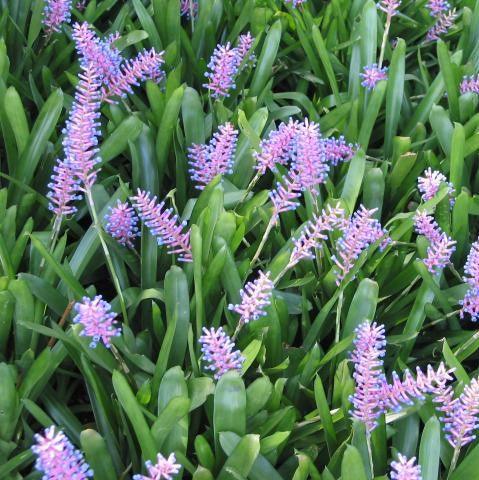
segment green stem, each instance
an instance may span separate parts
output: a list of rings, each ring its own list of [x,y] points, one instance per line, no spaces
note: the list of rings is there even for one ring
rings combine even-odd
[[[338,303],[336,314],[336,324],[335,339],[335,343],[338,343],[340,338],[341,319],[341,315],[343,303],[344,296],[343,293],[343,289],[341,289],[339,294]]]
[[[234,212],[241,205],[242,205],[245,200],[256,184],[261,176],[258,171],[255,176],[253,178],[248,185],[244,194],[240,201],[237,204],[234,209]]]
[[[453,458],[452,458],[448,473],[447,478],[449,479],[451,475],[455,469],[459,456],[460,452],[460,447],[456,447],[454,450]]]
[[[272,216],[263,235],[263,236],[256,252],[253,258],[250,263],[250,268],[254,266],[258,259],[265,245],[269,235],[277,220],[275,216]]]
[[[370,432],[366,432],[366,441],[368,453],[369,460],[371,473],[371,478],[374,478],[374,467],[372,453],[371,440],[371,436]]]
[[[388,14],[386,20],[382,41],[379,59],[378,63],[378,67],[381,68],[383,62],[385,51],[386,44],[388,36],[392,18],[390,14]]]
[[[103,234],[103,229],[98,217],[95,207],[91,191],[88,187],[86,190],[86,197],[90,212],[102,246],[108,268],[114,284],[115,289],[119,298],[122,313],[125,324],[128,325],[128,317],[126,307],[126,305],[118,278],[115,271],[110,253]]]

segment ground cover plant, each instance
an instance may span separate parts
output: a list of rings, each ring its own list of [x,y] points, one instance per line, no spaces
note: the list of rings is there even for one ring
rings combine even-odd
[[[479,317],[479,98],[479,1],[364,0],[0,0],[0,479],[192,479],[458,480],[479,478],[479,386],[477,321]]]

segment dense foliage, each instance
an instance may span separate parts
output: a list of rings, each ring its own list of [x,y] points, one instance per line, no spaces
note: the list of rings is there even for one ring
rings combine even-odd
[[[479,447],[474,436],[479,423],[479,330],[479,220],[479,1],[341,0],[0,0],[0,479],[217,479],[468,480],[479,478]]]

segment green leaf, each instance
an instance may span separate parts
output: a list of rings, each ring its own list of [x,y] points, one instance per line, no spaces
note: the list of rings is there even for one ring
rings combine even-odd
[[[440,423],[434,415],[426,423],[422,433],[419,451],[419,463],[421,467],[421,472],[422,480],[438,480],[438,475],[440,462],[441,432],[441,428]]]

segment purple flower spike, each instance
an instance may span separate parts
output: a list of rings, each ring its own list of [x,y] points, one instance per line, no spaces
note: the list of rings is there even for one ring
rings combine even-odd
[[[298,180],[303,191],[310,190],[312,194],[318,194],[316,187],[325,182],[328,176],[329,166],[326,162],[324,150],[318,124],[309,121],[305,119],[304,124],[300,124],[294,141],[294,152],[292,165],[297,173]]]
[[[110,235],[122,245],[130,248],[134,248],[134,239],[140,235],[139,230],[137,225],[138,219],[133,208],[129,206],[128,202],[123,203],[119,199],[116,206],[110,209],[110,213],[104,218],[107,221],[105,229],[109,235]]]
[[[443,13],[447,12],[450,8],[450,3],[444,0],[428,0],[426,7],[429,11],[431,16],[438,18],[442,13]]]
[[[460,90],[461,94],[472,93],[479,94],[479,74],[477,74],[473,76],[467,76],[463,77],[460,87]]]
[[[377,426],[377,419],[383,412],[381,393],[382,384],[384,377],[382,370],[383,362],[382,358],[385,354],[385,348],[386,342],[384,334],[385,330],[383,325],[371,324],[366,321],[357,327],[355,331],[356,335],[354,342],[354,349],[351,357],[355,371],[353,375],[356,385],[355,391],[350,399],[353,405],[353,410],[350,412],[353,418],[364,423],[368,434]]]
[[[219,127],[219,132],[215,133],[209,145],[194,145],[189,148],[190,172],[192,179],[198,183],[196,188],[202,190],[208,184],[219,174],[223,175],[233,173],[232,170],[237,141],[238,131],[234,129],[232,123],[226,123]]]
[[[452,183],[448,182],[446,177],[442,173],[438,171],[433,171],[430,167],[424,172],[424,176],[418,178],[418,188],[422,195],[421,198],[425,201],[429,200],[435,197],[441,185],[444,184],[448,185],[448,190],[450,198],[451,206],[455,205],[453,196],[455,192],[455,190]]]
[[[171,480],[179,473],[181,466],[180,464],[176,464],[176,458],[174,453],[171,453],[168,458],[163,457],[159,452],[157,455],[157,461],[155,465],[150,461],[145,462],[146,467],[148,472],[148,476],[137,474],[133,476],[133,480]]]
[[[185,16],[189,19],[190,19],[192,15],[194,18],[197,14],[198,10],[198,2],[194,0],[181,0],[180,5],[180,12],[181,16]]]
[[[85,461],[82,453],[78,449],[77,451],[62,431],[55,432],[54,425],[44,430],[43,434],[34,434],[35,444],[32,448],[33,453],[38,456],[34,467],[44,474],[42,480],[54,480],[67,479],[84,480],[93,477],[93,472]]]
[[[284,165],[290,160],[292,153],[294,140],[299,128],[299,123],[289,118],[289,124],[281,123],[277,129],[270,132],[267,139],[263,139],[260,144],[259,152],[254,153],[257,163],[256,168],[259,174],[263,175],[269,169],[275,171],[277,165]]]
[[[210,71],[205,73],[209,83],[202,85],[212,92],[211,97],[220,99],[229,96],[229,91],[236,88],[235,80],[241,61],[237,48],[232,48],[230,42],[225,45],[218,45],[215,49],[208,65]]]
[[[328,163],[334,166],[338,165],[340,162],[349,161],[356,153],[358,149],[358,146],[351,143],[346,142],[343,136],[338,137],[340,138],[331,138],[323,139],[322,141],[324,152],[324,157]]]
[[[391,462],[392,471],[391,474],[391,480],[422,480],[421,473],[421,467],[416,464],[416,456],[409,459],[401,454],[398,454],[398,461]]]
[[[354,214],[349,222],[345,224],[341,238],[337,242],[337,256],[332,256],[333,261],[338,265],[338,277],[337,281],[338,285],[346,276],[351,270],[360,254],[372,244],[379,240],[383,240],[379,248],[384,248],[389,241],[389,236],[387,230],[383,229],[380,224],[373,216],[377,209],[368,210],[362,204]]]
[[[383,11],[390,17],[394,16],[398,13],[398,9],[401,4],[401,0],[381,0],[377,5],[379,9]]]
[[[383,389],[381,394],[384,408],[396,411],[400,411],[404,405],[412,405],[416,399],[420,401],[424,399],[425,394],[435,393],[440,388],[444,388],[447,382],[454,379],[451,375],[453,370],[447,370],[442,361],[436,371],[432,366],[428,365],[425,374],[418,366],[416,370],[416,378],[414,378],[410,371],[406,369],[402,381],[396,372],[392,372],[392,383],[388,384],[384,379]]]
[[[374,89],[379,82],[387,79],[387,67],[380,68],[377,64],[372,64],[364,67],[364,72],[359,74],[363,81],[362,81],[361,85],[370,90]]]
[[[429,30],[426,37],[426,41],[434,41],[439,39],[441,35],[446,34],[451,27],[454,23],[456,16],[455,10],[451,10],[446,13],[442,13],[437,17],[437,21]]]
[[[97,37],[92,28],[86,21],[81,24],[77,23],[73,26],[72,35],[76,45],[76,49],[80,57],[80,65],[85,69],[91,64],[95,68],[96,72],[104,85],[109,85],[117,76],[121,74],[120,66],[123,60],[120,52],[113,44],[120,36],[118,32],[102,40]]]
[[[256,58],[252,49],[255,38],[251,35],[250,31],[245,34],[241,35],[238,39],[238,45],[236,48],[238,53],[240,64],[243,63],[250,64],[254,63]]]
[[[79,74],[79,82],[76,89],[75,98],[64,132],[65,136],[63,143],[67,163],[73,174],[80,182],[80,191],[90,189],[97,179],[97,173],[95,166],[101,161],[97,156],[98,150],[98,140],[100,124],[98,120],[100,116],[100,97],[99,93],[100,83],[95,69],[91,65],[86,68],[84,72]]]
[[[478,240],[472,244],[464,269],[466,274],[463,278],[464,282],[470,286],[464,298],[460,303],[462,306],[460,313],[462,319],[466,313],[471,316],[471,320],[475,321],[479,320],[479,240]]]
[[[455,399],[444,409],[446,416],[442,419],[445,424],[446,440],[455,448],[459,448],[464,446],[476,439],[475,431],[479,426],[479,380],[473,379],[470,384],[466,385],[463,392],[459,397]]]
[[[101,342],[109,349],[111,345],[111,339],[121,335],[121,328],[115,326],[115,319],[117,315],[111,311],[111,305],[107,302],[103,300],[101,294],[92,300],[87,297],[82,298],[82,303],[79,302],[75,304],[74,308],[77,313],[73,320],[74,323],[79,323],[84,327],[80,334],[82,336],[93,337],[89,347],[94,348]]]
[[[50,210],[60,217],[70,215],[76,212],[77,208],[69,203],[82,198],[77,194],[79,186],[78,180],[73,176],[68,164],[64,161],[58,159],[54,168],[54,173],[52,174],[51,181],[48,185],[49,191],[47,194],[49,201],[49,210]]]
[[[289,265],[294,266],[301,260],[306,258],[315,259],[314,250],[321,247],[322,241],[327,239],[326,233],[331,231],[343,225],[346,219],[344,210],[338,205],[335,207],[329,206],[321,212],[320,216],[315,216],[313,220],[307,223],[298,239],[294,241],[294,247],[290,259]]]
[[[172,209],[165,209],[165,201],[158,203],[156,196],[150,197],[150,193],[138,189],[137,195],[131,198],[133,205],[137,210],[141,219],[148,228],[153,236],[155,236],[159,245],[165,245],[168,249],[168,254],[178,254],[178,261],[188,262],[192,262],[192,256],[190,244],[190,234],[189,229],[186,233],[182,232],[187,222],[180,223],[178,215],[174,214]]]
[[[44,11],[43,23],[46,28],[47,34],[51,34],[54,32],[59,32],[63,23],[69,23],[71,18],[72,0],[47,0]]]
[[[206,368],[214,372],[214,378],[218,379],[227,372],[233,370],[241,371],[244,360],[240,351],[235,350],[235,345],[221,327],[216,330],[212,326],[209,330],[203,327],[204,334],[198,339],[202,346],[203,359],[210,364]]]
[[[274,285],[270,278],[270,272],[266,272],[265,275],[261,270],[257,279],[246,284],[240,292],[242,303],[236,305],[230,304],[227,308],[241,315],[240,322],[242,324],[248,323],[253,320],[256,320],[262,316],[266,315],[266,307],[270,306],[272,293]]]
[[[307,2],[305,1],[307,0],[285,0],[285,3],[288,4],[292,4],[293,7],[297,7],[302,5]]]
[[[144,50],[137,55],[134,59],[125,61],[121,68],[121,73],[111,79],[108,85],[104,86],[102,90],[102,96],[103,100],[113,103],[112,97],[118,97],[122,98],[126,97],[128,93],[133,93],[133,86],[138,86],[142,82],[149,80],[160,82],[164,77],[162,66],[164,62],[163,52],[158,52],[153,48],[149,50]]]
[[[298,202],[296,200],[301,196],[301,186],[295,172],[292,171],[283,177],[281,182],[277,182],[277,186],[275,190],[269,192],[269,196],[273,204],[273,209],[272,216],[276,221],[278,218],[280,213],[287,211],[295,210],[298,206]]]
[[[447,236],[447,234],[442,231],[432,216],[427,215],[426,211],[419,211],[416,215],[414,220],[417,233],[426,237],[430,244],[427,250],[427,258],[423,260],[428,269],[432,273],[436,273],[446,266],[449,262],[451,256],[455,249],[456,242]]]

